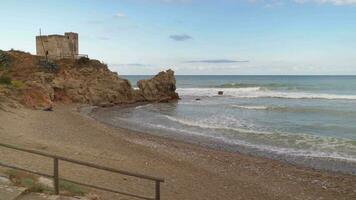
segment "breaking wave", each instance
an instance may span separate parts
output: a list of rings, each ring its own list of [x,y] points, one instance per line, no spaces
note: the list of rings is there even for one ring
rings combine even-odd
[[[277,106],[268,106],[250,105],[231,105],[230,107],[238,109],[257,110],[273,111],[278,112],[284,112],[303,113],[323,113],[335,115],[348,116],[356,116],[356,112],[353,111],[341,110],[326,109],[313,107],[297,107]]]
[[[230,107],[242,109],[255,110],[268,110],[272,108],[273,107],[263,106],[253,106],[237,105],[233,105]]]
[[[204,123],[194,122],[190,120],[180,119],[166,115],[162,115],[166,118],[172,121],[174,121],[181,124],[189,126],[202,128],[205,129],[216,129],[225,130],[229,130],[246,133],[263,134],[273,134],[269,132],[257,131],[246,129],[238,128],[234,127],[230,127],[215,125]]]
[[[304,134],[281,133],[277,133],[258,131],[220,126],[197,122],[193,122],[189,120],[172,117],[173,116],[164,115],[164,117],[170,120],[186,126],[205,129],[224,130],[236,131],[235,139],[224,136],[224,134],[220,135],[212,134],[214,135],[201,134],[200,131],[179,128],[167,127],[160,125],[156,128],[172,129],[178,132],[182,132],[194,135],[201,135],[210,137],[221,140],[226,143],[255,148],[260,150],[273,152],[279,154],[284,154],[298,156],[303,156],[325,158],[329,158],[347,160],[355,162],[356,160],[353,154],[356,153],[356,146],[352,140],[338,138],[323,137]],[[258,143],[252,142],[254,141],[258,141]],[[263,144],[259,142],[264,141]]]
[[[273,88],[295,88],[288,84],[271,83],[269,84],[258,84],[240,83],[226,83],[228,84],[217,85],[219,86],[214,86],[212,87],[219,88],[243,88],[256,87]]]
[[[247,87],[243,88],[178,88],[177,91],[181,96],[202,96],[211,97],[218,96],[218,91],[223,91],[225,96],[240,98],[275,98],[296,99],[317,99],[340,100],[356,100],[356,95],[352,95],[330,94],[320,93],[298,92],[293,92],[273,91],[260,87]]]

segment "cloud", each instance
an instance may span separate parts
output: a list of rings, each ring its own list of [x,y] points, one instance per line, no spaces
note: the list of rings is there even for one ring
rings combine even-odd
[[[169,38],[173,39],[171,40],[180,41],[184,41],[192,39],[192,37],[188,35],[184,34],[179,34],[181,35],[177,34],[179,35],[170,35]]]
[[[125,18],[126,16],[124,13],[120,12],[119,12],[115,14],[114,17],[119,18]]]
[[[222,64],[239,63],[246,63],[250,61],[244,60],[236,60],[220,59],[215,59],[213,60],[197,60],[185,61],[185,63],[205,63],[218,64]]]

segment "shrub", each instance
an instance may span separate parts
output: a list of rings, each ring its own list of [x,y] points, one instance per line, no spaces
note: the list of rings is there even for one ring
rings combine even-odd
[[[86,64],[91,60],[89,58],[85,57],[80,57],[77,61],[78,64]]]
[[[7,53],[1,50],[0,51],[0,69],[3,68],[4,68],[8,67],[10,62],[10,58]]]
[[[59,186],[61,190],[65,190],[65,191],[69,192],[70,195],[79,196],[77,195],[82,196],[85,194],[85,191],[79,186],[70,182],[64,181],[59,181]]]
[[[17,80],[12,80],[11,83],[12,86],[17,89],[22,89],[26,87],[26,84],[21,81]]]
[[[59,67],[55,62],[47,60],[42,59],[41,61],[40,59],[38,64],[46,71],[49,72],[57,72],[59,69]]]
[[[10,77],[5,76],[1,76],[0,79],[0,84],[7,85],[11,85],[12,80],[11,79]]]
[[[29,178],[24,178],[23,180],[22,178],[20,185],[21,185],[25,187],[29,188],[33,186],[35,181],[33,179]]]

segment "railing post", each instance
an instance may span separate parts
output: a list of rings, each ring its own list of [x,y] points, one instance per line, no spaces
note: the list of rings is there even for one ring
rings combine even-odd
[[[59,195],[59,167],[58,158],[54,158],[54,162],[53,165],[54,163],[53,179],[54,187],[54,191],[55,195]]]
[[[155,184],[156,182],[155,187],[155,200],[160,200],[160,181],[156,181]]]

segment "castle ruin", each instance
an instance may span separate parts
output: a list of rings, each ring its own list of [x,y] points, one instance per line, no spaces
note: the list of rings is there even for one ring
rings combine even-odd
[[[71,32],[67,32],[63,35],[52,35],[36,36],[36,51],[38,56],[45,56],[50,59],[59,59],[66,58],[75,59],[79,58],[79,54],[78,35],[79,34]]]

